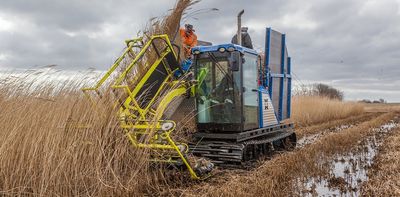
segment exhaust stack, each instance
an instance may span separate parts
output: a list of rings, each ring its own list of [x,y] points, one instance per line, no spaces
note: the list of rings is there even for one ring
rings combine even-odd
[[[242,41],[241,30],[241,17],[244,13],[244,10],[241,10],[238,15],[237,18],[237,28],[238,26],[237,33],[237,43],[240,45],[242,45]]]

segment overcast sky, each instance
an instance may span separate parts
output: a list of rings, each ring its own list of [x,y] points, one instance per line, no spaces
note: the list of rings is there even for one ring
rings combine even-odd
[[[243,24],[248,27],[256,49],[263,49],[265,40],[265,27],[271,27],[286,34],[289,54],[292,58],[296,84],[303,84],[322,82],[344,90],[346,100],[366,98],[371,99],[383,98],[389,101],[400,101],[400,0],[310,0],[306,1],[294,0],[204,0],[192,7],[189,13],[201,9],[219,8],[219,11],[212,11],[187,18],[185,22],[193,24],[199,39],[219,43],[228,43],[235,31],[237,12],[244,8]],[[0,0],[0,70],[30,68],[37,66],[56,64],[64,69],[75,70],[84,70],[90,67],[105,71],[122,51],[125,39],[135,37],[137,33],[147,22],[149,18],[166,14],[169,8],[173,7],[175,0],[122,0],[118,1],[106,0],[30,0]]]

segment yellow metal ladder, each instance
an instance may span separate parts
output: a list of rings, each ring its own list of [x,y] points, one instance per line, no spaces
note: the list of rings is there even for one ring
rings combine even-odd
[[[97,102],[93,98],[93,93],[101,96],[100,89],[106,85],[105,81],[120,67],[122,61],[130,57],[132,61],[118,75],[111,85],[111,89],[124,97],[117,99],[118,113],[120,126],[125,133],[132,145],[136,148],[143,148],[161,152],[159,157],[152,157],[151,161],[185,165],[189,171],[193,179],[200,179],[200,177],[191,166],[187,159],[186,154],[188,150],[188,146],[184,143],[177,143],[171,138],[170,134],[174,131],[176,124],[170,120],[162,120],[163,113],[170,103],[176,98],[189,93],[194,84],[189,80],[178,79],[174,77],[174,73],[179,67],[178,57],[167,35],[154,35],[145,40],[143,37],[126,41],[127,48],[100,80],[93,87],[81,89],[94,106]],[[138,76],[137,64],[145,64],[144,68],[146,72]],[[157,55],[153,57],[149,55],[149,51]],[[134,52],[133,48],[136,48],[138,52]],[[152,64],[147,64],[153,59]]]

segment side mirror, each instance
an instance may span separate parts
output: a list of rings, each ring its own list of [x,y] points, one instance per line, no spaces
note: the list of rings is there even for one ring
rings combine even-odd
[[[232,71],[239,71],[240,65],[240,53],[238,52],[232,52],[231,55],[232,56],[228,58],[229,64]]]

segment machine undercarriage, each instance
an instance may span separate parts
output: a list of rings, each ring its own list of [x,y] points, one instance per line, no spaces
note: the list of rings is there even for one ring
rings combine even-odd
[[[280,125],[246,132],[252,136],[243,137],[240,135],[234,134],[229,135],[229,134],[216,135],[204,133],[197,133],[194,135],[195,141],[189,144],[190,151],[189,152],[195,155],[208,158],[215,164],[219,166],[240,167],[249,161],[256,160],[260,157],[269,153],[275,150],[290,150],[294,148],[296,144],[296,136],[293,130],[293,124],[282,124]],[[232,139],[235,135],[236,135],[236,139]]]

